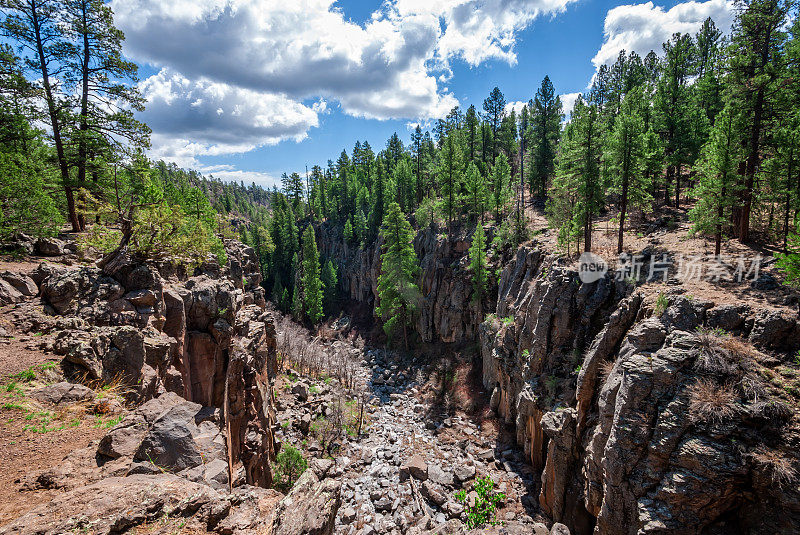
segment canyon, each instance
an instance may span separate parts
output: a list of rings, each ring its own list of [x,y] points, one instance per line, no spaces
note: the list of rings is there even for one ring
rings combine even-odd
[[[422,297],[415,325],[417,351],[409,354],[353,334],[355,318],[341,316],[326,339],[316,340],[267,304],[254,251],[234,241],[226,242],[229,263],[200,265],[191,276],[169,265],[145,264],[124,257],[102,267],[73,265],[68,244],[50,243],[48,262],[4,265],[2,283],[4,350],[30,351],[59,364],[54,376],[24,395],[61,408],[76,401],[100,407],[98,384],[124,383],[125,394],[108,429],[44,467],[25,473],[12,483],[17,514],[3,517],[0,533],[156,532],[275,533],[458,533],[468,531],[463,506],[453,497],[458,489],[470,489],[477,477],[490,476],[505,495],[493,533],[653,534],[800,533],[800,511],[797,364],[793,359],[800,347],[800,325],[792,311],[794,295],[783,288],[757,291],[774,299],[708,299],[672,279],[662,284],[637,284],[608,275],[596,282],[582,283],[576,267],[535,240],[489,259],[494,273],[483,303],[474,303],[467,258],[470,236],[449,240],[428,229],[415,237]],[[380,244],[366,249],[349,246],[335,228],[322,224],[317,230],[321,253],[339,266],[341,292],[364,311],[375,307]],[[309,467],[285,494],[274,489],[273,461],[285,445],[303,445]],[[336,450],[327,449],[318,427],[340,411],[345,407],[363,407],[365,432],[336,434]],[[287,337],[315,352],[336,352],[341,372],[291,368]],[[469,404],[452,404],[459,387],[470,389]]]

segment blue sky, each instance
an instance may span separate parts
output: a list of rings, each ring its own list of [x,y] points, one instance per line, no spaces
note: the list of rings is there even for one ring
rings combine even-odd
[[[126,34],[125,53],[140,65],[141,87],[149,102],[143,118],[154,130],[151,155],[230,180],[254,181],[269,187],[282,174],[336,158],[344,147],[349,152],[356,140],[368,140],[375,149],[381,148],[393,131],[408,141],[410,123],[428,124],[455,105],[479,105],[496,84],[509,102],[531,99],[544,76],[549,75],[560,95],[583,92],[598,65],[612,61],[621,47],[644,54],[660,45],[673,31],[693,32],[708,15],[726,32],[730,26],[732,5],[726,0],[710,0],[703,2],[629,3],[594,0],[388,0],[381,2],[314,0],[171,0],[112,0],[117,22]]]

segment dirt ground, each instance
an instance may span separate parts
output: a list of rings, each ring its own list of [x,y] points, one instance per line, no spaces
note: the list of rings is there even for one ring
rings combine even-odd
[[[685,204],[681,208],[660,207],[658,219],[653,215],[633,214],[626,223],[623,252],[636,255],[648,249],[654,252],[657,262],[667,251],[672,259],[668,277],[681,279],[682,284],[676,287],[688,296],[717,303],[747,303],[755,308],[779,310],[792,315],[798,314],[798,296],[796,291],[782,284],[783,274],[775,267],[772,255],[779,251],[774,245],[761,242],[759,233],[755,229],[758,223],[754,221],[754,242],[746,245],[733,238],[722,240],[721,255],[728,273],[734,273],[740,258],[744,263],[744,269],[750,269],[756,261],[760,266],[759,275],[765,274],[774,278],[778,283],[776,288],[767,291],[753,287],[754,272],[745,280],[713,280],[711,273],[720,266],[714,260],[714,243],[712,239],[692,234],[689,214],[692,204]],[[592,236],[592,251],[607,261],[611,270],[617,268],[619,255],[617,254],[618,224],[613,218],[617,215],[613,211],[596,219]],[[557,245],[557,232],[549,227],[543,210],[531,206],[526,210],[530,230],[537,245],[551,252],[568,252]],[[649,294],[655,295],[677,288],[658,280],[640,285]],[[700,266],[702,277],[686,277],[687,272]],[[577,265],[578,253],[572,243],[570,259]],[[649,260],[644,268],[649,270]]]
[[[26,511],[51,499],[58,490],[20,491],[19,478],[30,472],[56,466],[68,453],[102,437],[106,430],[97,418],[80,411],[67,413],[55,411],[32,402],[27,394],[31,389],[59,379],[56,364],[61,359],[36,349],[37,337],[18,335],[1,314],[0,324],[9,331],[10,339],[0,339],[0,526],[19,516]],[[0,311],[7,312],[7,308]]]

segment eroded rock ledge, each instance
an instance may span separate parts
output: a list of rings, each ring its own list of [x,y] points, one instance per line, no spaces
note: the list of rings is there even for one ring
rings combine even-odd
[[[185,518],[196,530],[226,533],[330,533],[338,506],[339,483],[327,477],[327,467],[314,465],[288,497],[268,488],[272,483],[270,464],[276,453],[273,389],[276,337],[273,314],[266,310],[255,251],[233,240],[226,243],[229,261],[223,268],[212,263],[199,267],[191,277],[175,267],[139,262],[124,255],[103,267],[71,267],[42,264],[30,277],[22,274],[21,288],[31,287],[32,299],[21,300],[12,313],[22,330],[52,334],[48,349],[63,356],[63,372],[74,381],[116,385],[136,407],[100,441],[70,454],[58,466],[26,476],[22,489],[57,488],[68,492],[5,526],[0,533],[63,533],[78,530],[114,534],[168,515]],[[310,499],[320,501],[312,510],[307,508]]]
[[[734,533],[787,533],[800,531],[800,491],[796,471],[800,464],[797,400],[776,387],[771,368],[795,354],[800,346],[800,328],[796,320],[774,311],[755,311],[744,305],[717,304],[667,292],[667,309],[654,311],[654,299],[607,278],[591,284],[581,284],[575,271],[554,265],[552,259],[524,246],[502,272],[496,314],[480,326],[484,385],[492,391],[492,405],[505,420],[515,425],[517,438],[535,470],[542,474],[539,502],[544,513],[579,534]]]

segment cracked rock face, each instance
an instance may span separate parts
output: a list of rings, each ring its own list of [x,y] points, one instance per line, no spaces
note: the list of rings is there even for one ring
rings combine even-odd
[[[800,531],[800,492],[796,478],[778,483],[776,466],[800,467],[800,431],[784,401],[773,396],[759,371],[759,350],[797,349],[798,321],[773,311],[752,311],[749,307],[700,301],[674,296],[661,316],[653,316],[641,293],[629,294],[608,278],[589,285],[576,283],[576,272],[550,264],[550,259],[523,247],[501,275],[496,316],[512,320],[489,319],[480,329],[485,386],[492,391],[492,407],[516,427],[517,439],[541,477],[539,503],[544,513],[579,534],[588,533],[628,535],[666,533],[784,533]],[[697,329],[728,327],[727,335]]]
[[[468,238],[451,241],[445,239],[432,230],[428,229],[418,232],[413,244],[420,263],[420,274],[417,282],[421,292],[421,297],[415,329],[423,342],[462,342],[475,339],[481,314],[473,302],[474,292],[468,268],[468,250],[470,243]],[[341,290],[353,300],[373,306],[378,300],[377,281],[380,271],[381,244],[377,243],[366,250],[348,245],[337,228],[323,224],[320,228],[320,245],[323,256],[333,259],[339,269]]]
[[[41,295],[15,308],[15,317],[24,328],[53,334],[49,349],[64,356],[63,367],[68,376],[119,382],[130,389],[129,401],[142,404],[92,446],[71,452],[59,466],[27,475],[22,483],[25,489],[65,489],[64,494],[0,530],[4,533],[66,533],[74,529],[102,533],[121,532],[161,517],[175,515],[188,519],[198,530],[245,534],[270,531],[281,493],[264,489],[272,484],[270,464],[275,457],[275,420],[271,388],[275,364],[276,334],[272,314],[265,311],[257,260],[251,248],[232,242],[228,246],[231,265],[203,267],[196,276],[188,277],[175,267],[140,264],[123,255],[104,271],[96,268],[69,269],[42,264],[29,278],[37,291],[26,289],[25,282],[9,276],[0,280],[19,295]],[[336,483],[318,474],[281,507],[294,520],[302,519],[308,530],[292,531],[286,526],[278,533],[329,533],[338,508]],[[87,394],[82,386],[63,382],[36,393],[49,404],[67,403]],[[316,498],[320,505],[310,512],[301,505]]]

